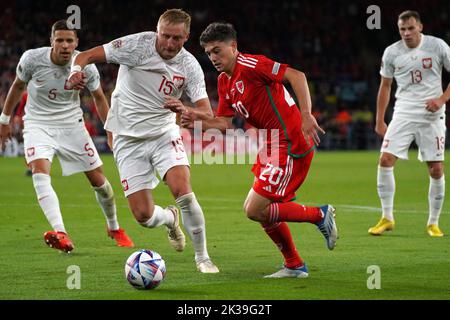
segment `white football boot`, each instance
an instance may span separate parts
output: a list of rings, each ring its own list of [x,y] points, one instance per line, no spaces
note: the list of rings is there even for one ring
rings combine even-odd
[[[197,263],[197,270],[201,272],[202,273],[218,273],[219,271],[218,267],[208,258],[208,259],[198,262]]]
[[[285,267],[285,266],[280,270],[270,275],[267,275],[263,277],[266,278],[306,278],[309,276],[308,271],[306,264],[304,264],[304,265],[298,268],[293,269]]]
[[[169,206],[165,209],[171,210],[174,216],[174,222],[172,227],[167,227],[168,237],[170,243],[175,250],[180,252],[184,250],[186,242],[184,233],[181,229],[179,221],[179,209],[174,206]]]

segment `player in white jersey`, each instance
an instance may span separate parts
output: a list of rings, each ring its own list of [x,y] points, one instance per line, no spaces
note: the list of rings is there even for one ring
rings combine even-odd
[[[131,210],[138,223],[145,227],[152,228],[163,225],[167,227],[170,244],[179,252],[185,248],[185,237],[179,225],[179,211],[174,205],[164,209],[153,202],[152,191],[159,182],[156,173],[165,181],[181,210],[183,224],[193,243],[197,268],[201,273],[218,273],[218,269],[211,260],[207,251],[205,221],[203,213],[190,184],[189,164],[176,121],[176,112],[182,113],[187,107],[179,101],[183,91],[196,107],[188,109],[205,119],[212,117],[212,111],[206,90],[203,72],[197,60],[182,47],[189,37],[190,17],[187,13],[179,9],[171,9],[162,14],[159,19],[156,32],[144,32],[126,36],[79,54],[72,64],[72,71],[69,80],[74,86],[79,84],[90,63],[108,62],[120,65],[116,86],[111,98],[111,108],[105,125],[106,129],[113,132],[113,151],[125,193]]]
[[[446,133],[445,120],[445,104],[450,98],[450,84],[443,93],[441,76],[443,67],[450,73],[450,48],[442,39],[422,34],[423,27],[418,13],[414,11],[406,11],[399,15],[398,24],[401,40],[388,47],[385,51],[382,60],[381,73],[381,81],[378,95],[377,106],[376,133],[384,137],[379,162],[377,180],[377,186],[382,208],[382,217],[378,224],[368,230],[371,235],[379,235],[394,228],[393,205],[395,189],[395,182],[393,170],[397,159],[408,159],[408,149],[414,140],[419,148],[419,160],[427,163],[429,174],[429,217],[426,230],[431,237],[442,237],[443,233],[440,229],[438,223],[443,204],[445,192],[445,182],[443,165]],[[384,119],[389,100],[393,77],[397,84],[396,99],[392,121],[387,127]]]
[[[51,35],[51,46],[26,51],[22,56],[17,66],[16,77],[9,91],[0,120],[0,140],[2,147],[10,135],[10,117],[24,90],[28,90],[28,99],[25,107],[24,126],[24,146],[26,160],[32,171],[32,177],[39,204],[54,231],[48,231],[43,235],[48,246],[67,252],[73,251],[74,246],[67,234],[63,221],[58,198],[51,184],[50,172],[53,156],[57,155],[61,164],[63,175],[69,175],[83,171],[93,188],[97,200],[106,218],[108,235],[116,240],[117,246],[132,247],[133,243],[126,234],[117,221],[116,208],[113,191],[102,170],[102,162],[93,143],[84,125],[78,90],[86,86],[91,93],[102,121],[106,119],[109,107],[99,81],[100,77],[95,65],[91,65],[85,72],[86,78],[76,88],[70,89],[67,84],[67,79],[70,73],[70,65],[78,43],[76,30],[69,29],[65,20],[60,20],[53,25]]]

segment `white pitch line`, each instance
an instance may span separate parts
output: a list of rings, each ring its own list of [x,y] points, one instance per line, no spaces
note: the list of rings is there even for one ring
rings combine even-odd
[[[334,205],[332,206],[339,207],[340,207],[348,209],[355,211],[361,210],[364,211],[377,212],[381,212],[381,208],[368,206],[347,205],[344,204],[340,205]]]
[[[37,203],[33,204],[10,203],[4,204],[6,203],[0,203],[0,207],[39,207],[39,203],[38,205]],[[65,208],[92,208],[99,207],[99,205],[93,204],[79,205],[81,204],[61,204],[61,207]],[[123,208],[128,208],[128,206],[126,205],[119,205],[116,207]]]
[[[38,203],[32,204],[33,203],[28,204],[18,203],[0,203],[0,207],[39,207]],[[62,204],[61,207],[64,208],[99,208],[99,205],[93,204],[87,204],[83,205],[77,204]],[[218,210],[219,211],[230,211],[230,207],[220,206],[203,206],[209,208],[208,211]],[[118,208],[129,209],[128,205],[117,205]]]
[[[374,212],[381,213],[381,208],[377,207],[356,205],[344,204],[333,204],[333,206],[337,208],[342,208],[354,212],[354,211],[367,212]],[[244,199],[221,199],[205,197],[202,197],[198,199],[200,203],[203,201],[208,202],[212,202],[217,204],[234,203],[243,203]],[[0,203],[0,207],[35,207],[39,204],[7,203]],[[428,215],[428,210],[398,209],[393,211],[396,212],[411,213],[418,214],[422,213]],[[75,208],[80,208],[85,207],[94,208],[99,206],[95,204],[90,205],[70,204],[63,204],[62,207]],[[211,204],[206,205],[202,205],[205,207],[212,208],[208,210],[224,210],[222,211],[230,210],[230,207]],[[302,204],[314,206],[318,203],[302,202]],[[118,205],[119,208],[124,208],[128,209],[128,205]],[[91,197],[91,195],[87,196],[78,195],[76,198]],[[26,195],[30,195],[23,193],[19,193],[20,196]],[[446,214],[449,212],[443,211],[442,214]],[[18,194],[14,193],[15,194],[10,194],[17,196]],[[6,193],[0,193],[1,195]]]
[[[377,207],[366,206],[362,206],[343,204],[334,204],[332,205],[336,208],[342,208],[353,211],[361,211],[374,212],[381,213],[381,208]],[[398,212],[405,213],[418,213],[418,214],[422,213],[428,215],[428,210],[421,210],[401,209],[394,209],[394,213]],[[443,210],[442,214],[446,213]]]

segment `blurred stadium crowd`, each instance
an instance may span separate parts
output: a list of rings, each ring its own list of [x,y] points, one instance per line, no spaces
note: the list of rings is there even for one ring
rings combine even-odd
[[[373,132],[379,77],[379,67],[383,49],[399,39],[396,23],[398,14],[407,9],[417,10],[421,14],[424,25],[424,33],[440,37],[450,44],[450,2],[443,0],[379,1],[296,1],[265,1],[257,0],[235,1],[170,1],[165,0],[141,1],[128,1],[110,0],[102,1],[17,0],[0,3],[0,108],[4,103],[8,89],[15,77],[15,69],[21,55],[25,50],[49,45],[50,27],[56,20],[71,16],[65,11],[70,4],[77,4],[81,9],[81,29],[78,34],[80,39],[78,50],[84,50],[110,41],[124,35],[155,29],[159,15],[168,8],[182,8],[192,15],[191,36],[185,47],[198,58],[204,70],[209,94],[213,108],[217,105],[216,81],[217,75],[200,46],[198,40],[200,33],[212,21],[224,21],[233,23],[238,33],[239,49],[243,52],[266,55],[275,60],[286,63],[305,72],[308,78],[313,99],[313,108],[319,123],[327,132],[320,147],[324,149],[369,149],[378,148],[379,140]],[[101,137],[105,134],[89,95],[83,95],[82,103],[87,127],[93,137]],[[105,64],[97,66],[102,77],[102,85],[109,99],[114,87],[118,66]],[[377,4],[381,9],[381,30],[368,30],[366,23],[368,17],[367,6]],[[247,128],[244,119],[236,118],[234,122],[236,127]],[[446,85],[449,80],[448,74],[443,77]]]

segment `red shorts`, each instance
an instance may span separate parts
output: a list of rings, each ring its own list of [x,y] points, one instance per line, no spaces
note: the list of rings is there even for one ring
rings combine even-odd
[[[279,155],[275,154],[268,158],[267,162],[263,163],[258,155],[256,162],[253,166],[252,170],[255,176],[255,180],[252,188],[258,194],[275,202],[288,202],[294,200],[296,190],[300,187],[306,178],[314,155],[314,151],[310,152],[303,157],[299,158],[295,158],[289,155],[288,154],[286,149],[281,149]],[[272,163],[276,163],[278,165],[273,165]]]

